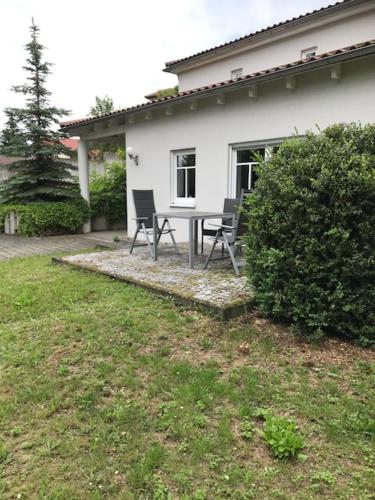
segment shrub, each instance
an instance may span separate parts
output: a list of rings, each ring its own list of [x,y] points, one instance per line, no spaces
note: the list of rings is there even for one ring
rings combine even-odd
[[[274,456],[279,459],[284,459],[292,457],[298,457],[299,451],[303,448],[304,444],[302,436],[298,432],[294,422],[284,417],[276,416],[269,414],[265,419],[262,436],[271,450]]]
[[[253,196],[248,200],[249,218],[249,230],[246,237],[247,247],[248,277],[255,290],[256,297],[260,310],[267,315],[292,322],[299,331],[317,335],[330,331],[356,338],[368,343],[375,340],[375,125],[360,126],[353,124],[337,124],[317,134],[309,133],[305,139],[293,138],[284,142],[268,163],[264,162],[258,167],[260,176]]]
[[[91,208],[93,216],[97,216],[104,215],[109,225],[124,221],[126,214],[126,170],[124,162],[118,161],[105,165],[105,175],[94,174],[90,182],[90,194]]]
[[[23,205],[0,205],[0,232],[4,232],[4,223],[6,215],[15,210],[19,219],[19,225],[17,230],[17,234],[25,236],[40,236],[45,235],[74,233],[80,231],[83,225],[88,219],[90,215],[90,210],[86,202],[81,198],[76,200],[65,202],[31,203]]]

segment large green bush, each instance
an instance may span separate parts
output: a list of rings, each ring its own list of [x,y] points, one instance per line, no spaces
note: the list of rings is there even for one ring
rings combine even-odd
[[[309,133],[305,139],[293,138],[284,142],[269,162],[262,163],[259,167],[260,176],[253,196],[249,198],[249,230],[246,238],[247,248],[248,278],[255,289],[258,305],[262,312],[278,319],[291,321],[299,331],[309,334],[320,334],[329,331],[356,338],[367,343],[375,342],[375,125],[364,126],[339,124],[332,126],[317,134]]]
[[[126,167],[123,161],[109,163],[105,165],[105,175],[95,174],[90,181],[90,203],[93,216],[97,216],[104,215],[109,225],[125,221],[126,217]]]
[[[6,215],[15,210],[19,219],[19,225],[17,230],[17,234],[25,236],[39,236],[46,235],[75,233],[80,231],[83,225],[89,218],[90,214],[90,210],[86,202],[81,198],[73,201],[61,202],[30,203],[23,205],[0,205],[0,232],[4,232],[4,223]]]

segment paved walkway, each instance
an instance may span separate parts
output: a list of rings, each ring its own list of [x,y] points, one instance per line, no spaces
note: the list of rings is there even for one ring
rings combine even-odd
[[[0,261],[16,257],[21,257],[74,251],[89,248],[93,248],[98,245],[113,245],[113,237],[118,235],[122,240],[126,235],[125,231],[101,231],[87,234],[44,237],[29,237],[11,236],[0,234]]]

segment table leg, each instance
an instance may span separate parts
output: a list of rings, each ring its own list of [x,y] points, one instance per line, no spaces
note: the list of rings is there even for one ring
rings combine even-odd
[[[198,220],[194,220],[194,252],[196,256],[198,253]]]
[[[157,227],[158,219],[156,215],[154,213],[153,218],[153,251],[154,261],[157,261],[157,256],[158,258],[157,252],[158,248],[157,241]]]
[[[193,269],[193,264],[194,246],[194,221],[191,219],[189,219],[189,268]]]

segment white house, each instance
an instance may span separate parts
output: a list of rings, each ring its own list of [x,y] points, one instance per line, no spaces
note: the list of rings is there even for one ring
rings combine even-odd
[[[79,163],[81,190],[84,197],[89,199],[88,180],[87,141],[104,137],[130,146],[138,161],[128,158],[128,227],[131,234],[135,227],[131,189],[154,189],[157,211],[164,211],[194,209],[202,211],[221,211],[224,197],[234,197],[241,188],[251,188],[254,183],[254,150],[268,156],[281,140],[296,133],[303,135],[306,130],[325,127],[334,122],[357,122],[366,123],[375,121],[375,0],[344,0],[325,8],[288,20],[225,44],[166,64],[164,71],[178,75],[179,94],[117,111],[100,118],[88,118],[63,123],[62,128],[73,136],[80,136]],[[186,240],[187,230],[185,221],[173,221],[178,240]]]

